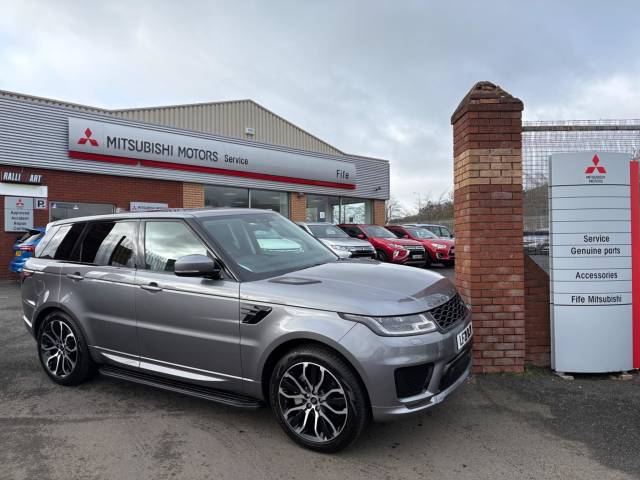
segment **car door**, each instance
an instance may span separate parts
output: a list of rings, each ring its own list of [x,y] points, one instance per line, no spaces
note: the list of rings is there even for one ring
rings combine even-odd
[[[182,219],[148,220],[141,227],[141,243],[144,249],[144,268],[139,270],[136,280],[137,286],[135,295],[142,368],[164,376],[212,387],[238,391],[242,389],[240,357],[239,326],[239,283],[232,278],[216,280],[196,277],[177,277],[173,271],[175,261],[182,256],[193,254],[213,255],[193,229]]]
[[[136,247],[138,221],[127,220],[125,221],[100,221],[87,223],[72,251],[61,265],[60,301],[78,318],[88,337],[88,343],[94,354],[107,363],[129,366],[138,366],[138,347],[134,297],[135,280],[137,257]],[[77,228],[79,224],[75,224],[72,229]]]

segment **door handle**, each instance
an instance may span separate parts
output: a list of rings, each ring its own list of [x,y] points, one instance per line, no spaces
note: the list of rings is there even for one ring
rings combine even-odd
[[[158,286],[159,285],[155,282],[151,282],[151,283],[145,285],[141,285],[140,287],[145,290],[152,292],[157,292],[162,290],[162,288]]]
[[[66,277],[70,279],[80,281],[78,280],[83,280],[84,277],[80,274],[76,272],[77,273],[71,274],[67,274]]]

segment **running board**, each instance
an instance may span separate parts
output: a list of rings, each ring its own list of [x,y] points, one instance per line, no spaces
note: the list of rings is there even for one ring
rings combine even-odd
[[[261,402],[253,398],[200,386],[156,376],[141,372],[135,371],[109,366],[102,366],[98,371],[103,375],[107,377],[128,381],[152,387],[186,395],[234,407],[254,409],[261,407]]]

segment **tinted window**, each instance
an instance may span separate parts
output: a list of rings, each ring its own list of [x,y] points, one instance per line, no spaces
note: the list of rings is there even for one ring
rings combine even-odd
[[[84,263],[91,263],[99,265],[106,265],[135,268],[135,222],[97,222],[89,224],[88,228],[80,248],[80,261]]]
[[[74,252],[74,247],[86,223],[77,223],[75,224],[69,224],[61,226],[46,245],[40,257],[59,260],[77,261],[78,257]]]
[[[164,221],[160,222],[146,222],[145,229],[145,261],[147,269],[157,271],[165,271],[172,272],[177,259],[183,256],[195,254],[207,255],[207,251],[204,245],[184,222],[178,221]]]
[[[354,238],[363,233],[358,227],[352,226],[344,226],[346,227],[342,227],[342,228],[349,236],[354,237]]]

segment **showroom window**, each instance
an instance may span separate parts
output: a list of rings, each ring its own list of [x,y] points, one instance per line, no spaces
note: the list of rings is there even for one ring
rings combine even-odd
[[[231,187],[205,185],[204,189],[205,197],[205,207],[218,207],[241,208],[245,208],[249,206],[249,193],[248,189]]]
[[[269,190],[254,190],[232,187],[205,185],[204,189],[205,193],[205,207],[212,207],[244,208],[249,207],[254,208],[269,209],[278,212],[284,216],[288,217],[288,194],[284,192]]]
[[[286,192],[282,192],[266,190],[250,190],[250,204],[251,208],[269,209],[278,212],[283,216],[288,217],[288,195]]]
[[[307,196],[306,219],[307,222],[317,222],[340,223],[340,197],[308,194]]]
[[[372,219],[371,213],[372,209],[371,200],[354,198],[318,195],[313,195],[307,196],[306,222],[352,223],[371,223]]]
[[[69,202],[65,202],[51,201],[49,205],[50,209],[50,221],[54,221],[85,216],[105,214],[111,214],[115,212],[115,205],[111,204],[91,203]]]
[[[367,224],[372,222],[371,207],[371,200],[343,197],[341,199],[341,207],[340,211],[341,223],[363,223]]]

